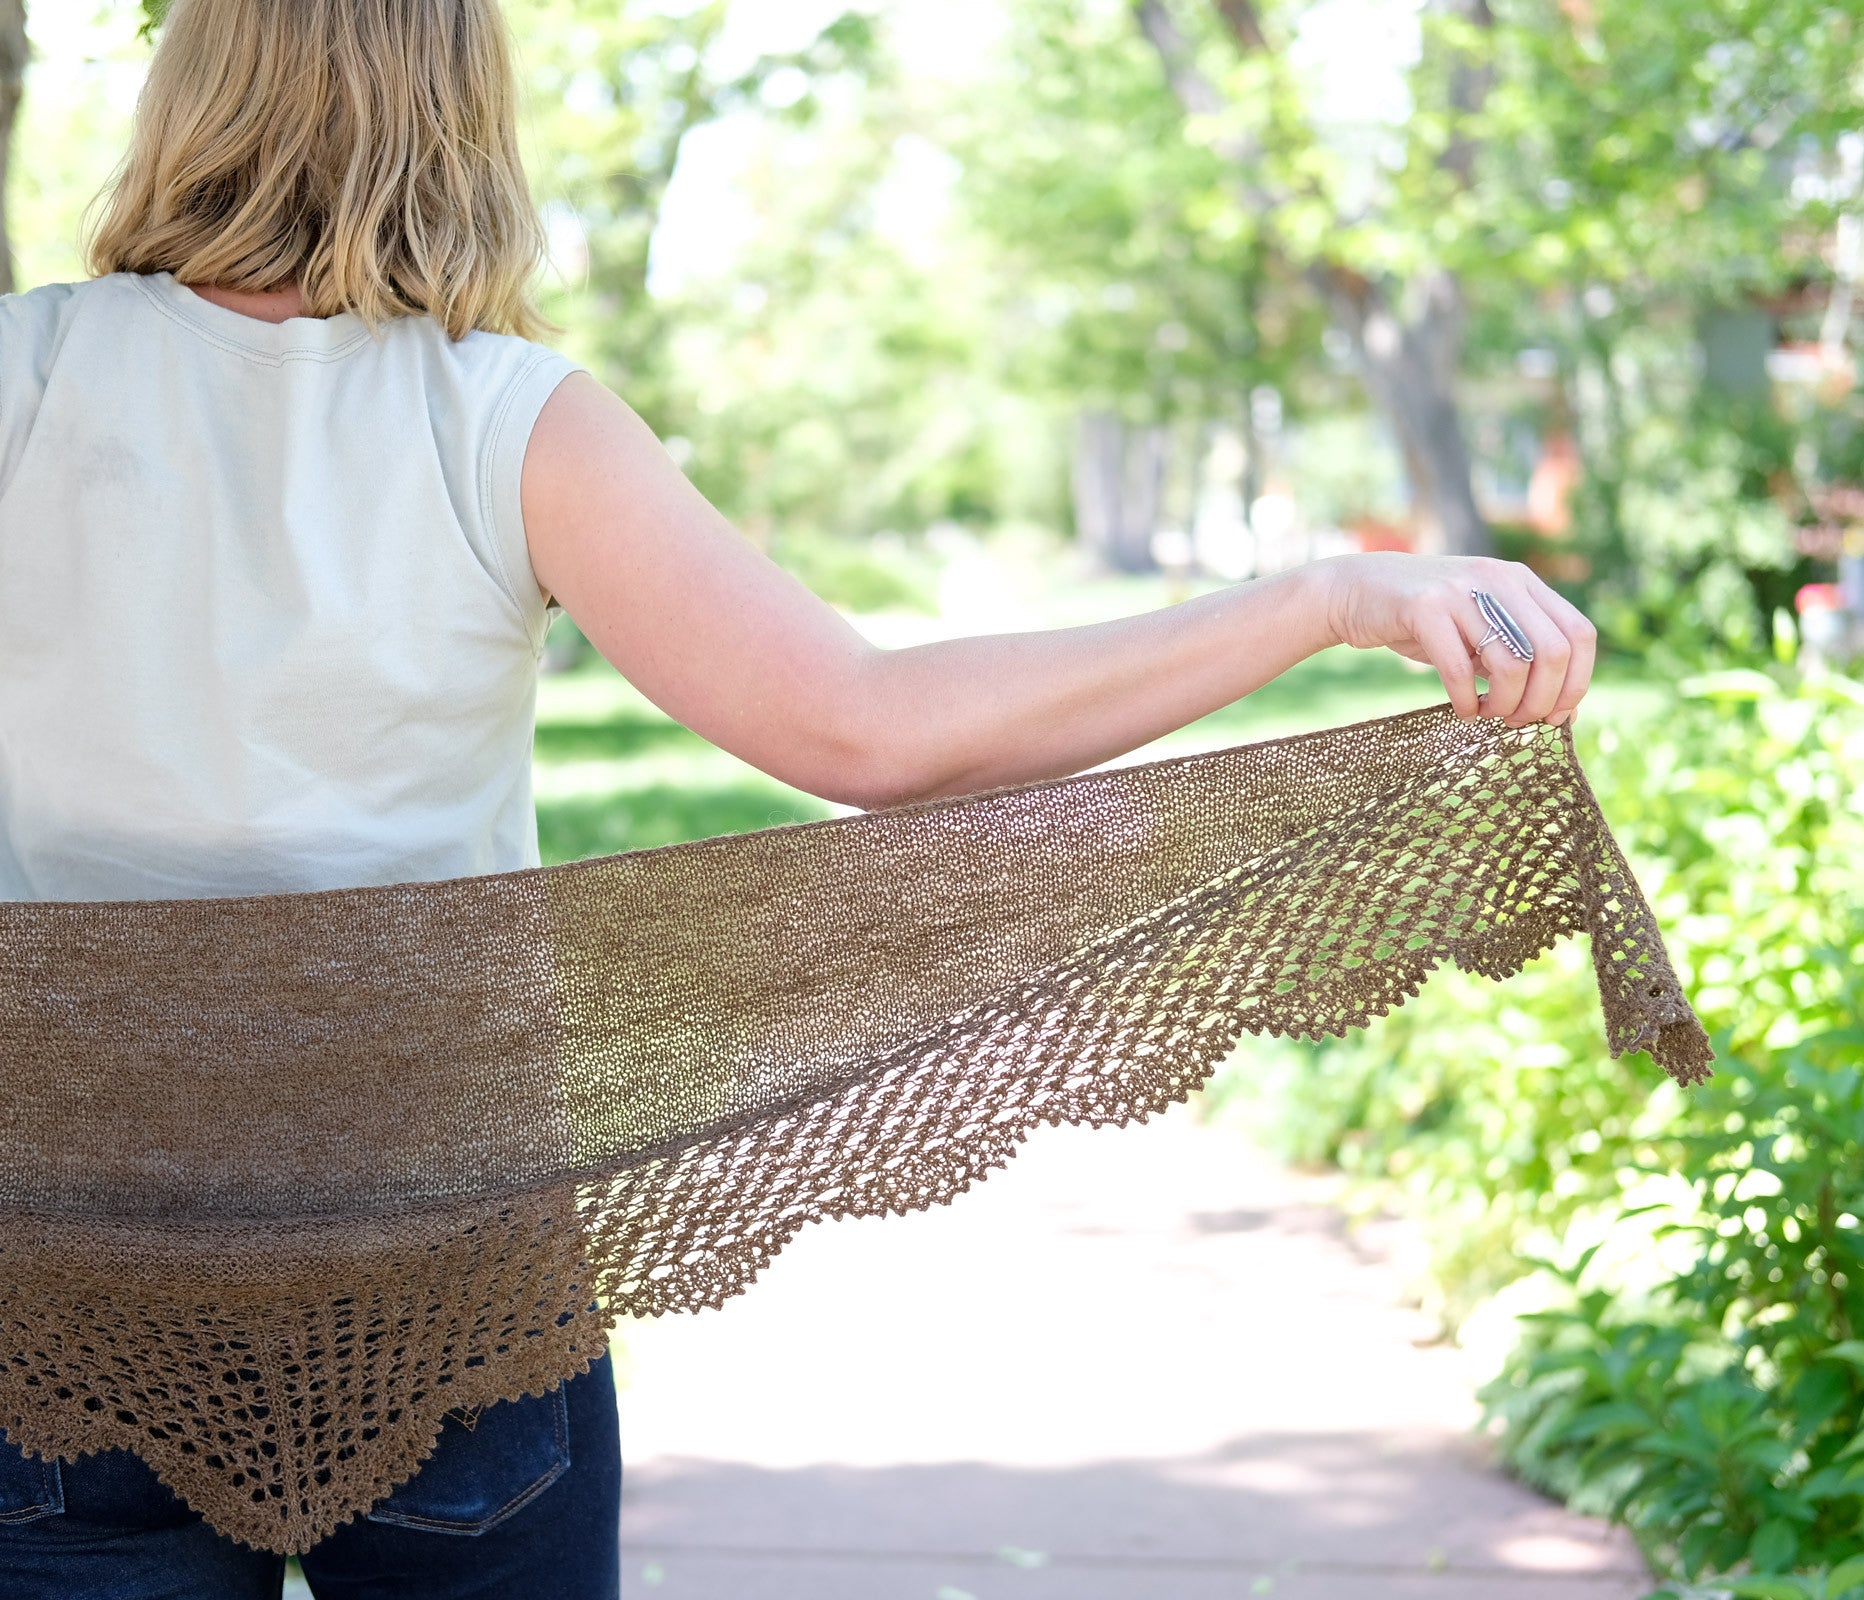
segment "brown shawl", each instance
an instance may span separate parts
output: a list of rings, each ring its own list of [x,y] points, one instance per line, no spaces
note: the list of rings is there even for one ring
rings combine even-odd
[[[1339,1035],[1403,1003],[1444,960],[1501,980],[1567,933],[1589,934],[1612,1053],[1643,1048],[1684,1084],[1705,1078],[1711,1051],[1563,731],[1471,722],[1432,710],[1242,748],[581,863],[445,882],[220,900],[0,905],[0,1426],[17,1445],[49,1457],[132,1448],[220,1531],[262,1548],[302,1551],[419,1469],[448,1410],[539,1391],[587,1367],[618,1317],[715,1306],[742,1290],[806,1221],[942,1204],[1004,1162],[1036,1123],[1129,1123],[1185,1099],[1244,1033]]]

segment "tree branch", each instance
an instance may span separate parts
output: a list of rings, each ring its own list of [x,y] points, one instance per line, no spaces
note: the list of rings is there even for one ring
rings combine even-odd
[[[1389,420],[1400,443],[1427,544],[1460,553],[1489,553],[1492,540],[1474,502],[1468,455],[1452,382],[1460,346],[1461,291],[1454,274],[1438,268],[1419,275],[1396,306],[1390,282],[1375,282],[1343,262],[1331,259],[1323,252],[1300,265],[1299,271],[1354,342],[1368,395]],[[1220,115],[1228,108],[1222,91],[1197,65],[1194,48],[1164,0],[1131,0],[1138,24],[1162,62],[1171,90],[1189,116]],[[1279,199],[1258,176],[1264,152],[1259,141],[1245,132],[1228,134],[1213,147],[1230,165],[1235,194],[1243,207],[1265,216],[1273,213]],[[1212,0],[1227,32],[1243,54],[1267,54],[1268,46],[1251,0]],[[1456,62],[1451,100],[1465,114],[1479,105],[1489,86],[1486,73],[1469,62]],[[1482,27],[1492,22],[1487,0],[1428,0],[1434,7],[1452,10]],[[1475,151],[1459,136],[1444,154],[1444,164],[1466,181]]]
[[[1473,63],[1459,55],[1452,63],[1449,86],[1451,105],[1458,119],[1455,129],[1438,165],[1455,175],[1466,188],[1472,181],[1477,149],[1467,130],[1468,120],[1482,108],[1493,85],[1494,73],[1492,67]],[[1493,29],[1494,17],[1487,0],[1436,0],[1428,9],[1455,15],[1484,31]]]
[[[1187,113],[1194,115],[1216,114],[1224,108],[1224,99],[1217,89],[1195,64],[1191,44],[1162,0],[1134,0],[1134,9],[1140,28],[1159,56],[1172,90]]]
[[[1189,116],[1220,116],[1229,106],[1224,95],[1196,63],[1194,47],[1162,0],[1132,0],[1137,23],[1159,57],[1172,92]],[[1260,213],[1272,210],[1280,198],[1262,184],[1255,173],[1264,151],[1255,139],[1241,132],[1225,134],[1212,146],[1234,169],[1238,197],[1246,209]],[[1246,0],[1223,0],[1223,4],[1247,7]]]
[[[1269,47],[1251,0],[1216,0],[1216,7],[1229,32],[1245,53],[1256,52],[1267,53]]]
[[[0,293],[11,293],[16,287],[9,229],[5,206],[7,179],[12,160],[12,141],[17,122],[30,50],[26,26],[25,0],[0,0]]]

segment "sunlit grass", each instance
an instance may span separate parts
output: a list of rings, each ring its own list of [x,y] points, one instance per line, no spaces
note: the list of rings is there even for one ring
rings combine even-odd
[[[710,744],[664,715],[603,662],[545,680],[539,695],[536,786],[541,846],[545,862],[557,862],[822,818],[837,808],[778,781]],[[1335,653],[1307,663],[1248,699],[1190,726],[1139,755],[1162,755],[1302,731],[1430,704],[1438,697],[1431,679],[1369,654]]]
[[[536,741],[538,828],[545,862],[557,862],[828,817],[837,809],[739,761],[668,718],[603,662],[545,679],[540,691]],[[1353,722],[1440,703],[1444,694],[1434,674],[1384,652],[1338,649],[1317,656],[1255,693],[1134,754],[1140,759],[1234,744]],[[1046,627],[1132,613],[1167,603],[1170,595],[1161,582],[1129,579],[1099,584],[1063,579],[1041,594],[1019,597],[1012,615],[995,605],[988,616],[947,615],[935,622],[912,618],[906,625],[912,638],[1012,627]],[[1604,670],[1582,716],[1612,717],[1657,690],[1622,667]],[[884,642],[900,642],[886,619],[867,619],[861,624]]]
[[[598,662],[573,673],[545,679],[540,691],[536,743],[536,786],[540,841],[544,861],[551,863],[757,829],[831,815],[831,805],[789,787],[706,742],[661,713],[606,664]]]

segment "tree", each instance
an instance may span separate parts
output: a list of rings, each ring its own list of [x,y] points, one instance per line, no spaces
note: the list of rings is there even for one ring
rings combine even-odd
[[[25,0],[0,0],[0,294],[12,293],[15,287],[14,263],[5,202],[6,188],[14,157],[14,135],[23,94],[25,74],[29,56]]]
[[[1354,262],[1341,246],[1364,219],[1353,215],[1314,177],[1313,134],[1300,110],[1299,95],[1273,57],[1268,32],[1250,0],[1213,0],[1215,26],[1241,60],[1268,68],[1241,80],[1266,93],[1268,116],[1251,119],[1201,64],[1197,44],[1164,0],[1133,0],[1134,13],[1186,115],[1219,128],[1211,144],[1230,164],[1236,202],[1273,228],[1279,215],[1295,213],[1311,244],[1278,228],[1279,240],[1350,340],[1370,399],[1390,425],[1405,460],[1424,544],[1459,554],[1489,554],[1493,542],[1474,500],[1468,447],[1455,393],[1464,323],[1464,295],[1457,274],[1439,262],[1420,260],[1406,273]],[[1476,112],[1487,91],[1489,76],[1471,57],[1457,51],[1447,76],[1447,108],[1460,119]],[[1436,166],[1463,187],[1469,183],[1473,151],[1459,130],[1438,152]],[[1492,20],[1486,0],[1429,0],[1429,9],[1483,28]],[[1425,36],[1442,53],[1451,54],[1452,32],[1426,27]]]
[[[1824,256],[1836,209],[1821,171],[1836,172],[1839,136],[1864,122],[1864,76],[1857,72],[1859,20],[1855,10],[1807,0],[1500,0],[1490,39],[1494,86],[1469,131],[1479,153],[1478,186],[1445,218],[1445,244],[1471,288],[1478,320],[1558,355],[1559,407],[1577,423],[1585,463],[1578,532],[1601,580],[1640,607],[1626,627],[1646,638],[1663,626],[1669,596],[1713,582],[1744,611],[1748,585],[1762,601],[1763,636],[1794,560],[1774,491],[1798,474],[1797,426],[1776,412],[1759,359],[1774,337],[1773,316],[1755,303],[1832,281]],[[1710,344],[1730,311],[1759,326],[1754,389],[1731,399],[1698,380],[1698,341]]]
[[[1180,113],[1179,140],[1222,160],[1233,236],[1253,243],[1235,262],[1255,283],[1292,275],[1329,314],[1403,453],[1422,527],[1448,549],[1485,550],[1490,539],[1476,508],[1458,389],[1482,362],[1507,366],[1530,343],[1556,353],[1567,415],[1580,419],[1586,470],[1581,534],[1605,569],[1631,572],[1640,558],[1625,495],[1642,469],[1633,452],[1639,413],[1665,417],[1651,438],[1708,425],[1680,416],[1677,375],[1691,368],[1698,312],[1821,277],[1830,219],[1800,194],[1806,167],[1864,119],[1855,10],[1811,0],[1704,0],[1427,0],[1420,13],[1417,61],[1407,74],[1410,115],[1350,149],[1337,126],[1318,125],[1291,49],[1309,8],[1306,0],[1124,0]],[[1778,428],[1724,417],[1712,452],[1735,451],[1742,482],[1765,479]],[[1661,343],[1665,372],[1633,391],[1634,345]],[[1090,0],[1022,0],[1088,17],[1103,11]]]
[[[761,87],[779,72],[797,74],[807,82],[857,64],[871,44],[870,26],[862,16],[839,17],[800,51],[763,56],[736,73],[721,73],[717,52],[732,0],[676,8],[627,0],[512,0],[509,11],[529,92],[530,163],[545,211],[579,235],[587,272],[553,297],[557,314],[577,326],[585,351],[655,425],[665,422],[668,316],[648,292],[653,240],[681,153],[694,130],[756,103]]]
[[[1187,463],[1201,456],[1201,437],[1213,421],[1252,434],[1251,391],[1262,385],[1290,388],[1319,335],[1309,298],[1267,252],[1260,220],[1231,201],[1232,168],[1222,154],[1185,135],[1184,112],[1160,82],[1156,60],[1119,7],[1084,5],[1078,0],[1020,0],[1008,13],[999,66],[939,117],[942,134],[962,163],[968,216],[992,242],[1005,316],[997,339],[1005,383],[1073,415],[1075,535],[1108,566],[1127,570],[1151,564],[1150,542]],[[1252,441],[1246,456],[1253,474],[1261,455]]]

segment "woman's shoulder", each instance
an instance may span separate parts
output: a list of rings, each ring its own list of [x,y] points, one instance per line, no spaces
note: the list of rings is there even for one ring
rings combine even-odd
[[[94,296],[103,279],[43,284],[28,290],[0,296],[0,336],[53,327],[68,317],[81,301]]]
[[[0,296],[0,315],[15,322],[57,320],[82,304],[111,301],[137,295],[136,274],[116,273],[107,276],[42,284],[30,289]]]
[[[83,307],[133,290],[107,279],[50,283],[0,297],[0,400],[10,400],[35,384],[42,387],[74,321]]]
[[[546,363],[576,365],[573,361],[550,346],[518,335],[475,329],[456,340],[431,316],[405,319],[420,330],[419,336],[443,348],[450,359],[463,368],[479,374],[516,373]]]
[[[582,364],[544,343],[515,335],[476,329],[455,340],[431,317],[406,318],[398,336],[418,341],[423,347],[427,403],[439,421],[449,428],[458,426],[465,412],[478,417],[489,431],[495,434],[511,426],[521,413],[533,412],[560,380]],[[532,417],[525,415],[526,432]]]
[[[53,352],[65,330],[82,315],[120,316],[130,307],[140,308],[147,302],[136,274],[120,273],[87,279],[48,283],[0,297],[0,359],[13,363],[35,351]]]

